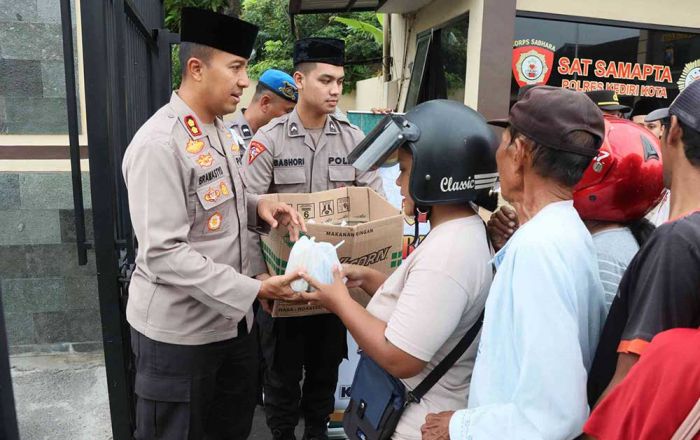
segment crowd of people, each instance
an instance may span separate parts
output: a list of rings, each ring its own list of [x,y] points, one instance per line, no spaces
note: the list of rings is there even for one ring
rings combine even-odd
[[[388,115],[369,138],[336,110],[344,78],[344,45],[340,39],[308,38],[295,42],[293,74],[270,69],[261,76],[252,103],[227,125],[221,117],[234,112],[249,81],[246,70],[258,29],[253,24],[208,11],[185,7],[181,27],[182,86],[137,133],[126,151],[122,167],[139,248],[127,306],[136,371],[136,439],[244,439],[249,436],[256,404],[262,403],[273,440],[293,440],[300,415],[304,420],[304,440],[327,439],[340,363],[347,356],[346,331],[384,372],[414,391],[473,329],[481,333],[419,399],[408,400],[397,424],[383,434],[399,440],[478,439],[698,439],[700,424],[700,80],[688,85],[666,109],[641,101],[633,110],[620,104],[614,92],[583,93],[545,85],[522,87],[506,119],[489,121],[463,104],[445,100],[426,101],[403,115]],[[293,241],[306,228],[302,217],[291,207],[260,196],[273,192],[307,193],[354,185],[368,186],[383,195],[377,168],[388,162],[398,164],[404,215],[431,221],[431,231],[392,275],[350,264],[334,269],[334,284],[324,285],[302,271],[283,276],[269,276],[256,235],[269,228],[286,227]],[[329,314],[273,319],[270,306],[275,299],[322,304]],[[494,194],[496,175],[505,204],[485,224],[478,212]],[[360,287],[372,297],[365,309],[352,299],[347,288]],[[289,283],[303,277],[314,289],[296,295]],[[376,440],[359,431],[346,433],[351,439]]]

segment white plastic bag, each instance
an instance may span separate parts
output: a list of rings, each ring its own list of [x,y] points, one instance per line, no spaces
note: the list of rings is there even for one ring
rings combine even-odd
[[[324,284],[329,284],[333,283],[333,268],[340,265],[335,247],[329,243],[321,242],[319,243],[315,242],[315,237],[310,238],[303,236],[293,245],[286,268],[285,275],[303,268],[313,278]],[[303,292],[309,290],[313,290],[304,279],[300,279],[291,283],[291,288],[296,292]]]

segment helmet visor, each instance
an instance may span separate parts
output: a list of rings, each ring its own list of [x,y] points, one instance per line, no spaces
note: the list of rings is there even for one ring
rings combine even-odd
[[[364,171],[376,170],[379,166],[389,166],[396,163],[396,157],[395,153],[401,145],[407,142],[413,142],[417,141],[420,135],[420,129],[401,115],[392,114],[383,118],[377,125],[357,146],[348,156],[349,161],[357,170]]]

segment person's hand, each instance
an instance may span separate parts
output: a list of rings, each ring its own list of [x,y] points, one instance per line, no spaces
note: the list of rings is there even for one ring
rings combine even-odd
[[[274,304],[274,300],[268,299],[261,299],[260,297],[259,302],[263,310],[269,314],[272,314],[272,309]],[[266,273],[262,273],[254,277],[258,280],[263,281],[264,281],[272,277],[268,274]]]
[[[487,224],[487,231],[494,247],[497,250],[501,249],[515,232],[519,226],[519,221],[516,213],[511,207],[503,206],[493,213]]]
[[[302,300],[301,296],[291,289],[290,284],[301,277],[301,273],[297,271],[284,275],[269,277],[263,281],[258,294],[258,298],[261,299],[261,304],[264,304],[265,300],[273,300],[298,301]]]
[[[343,264],[342,269],[342,273],[345,278],[347,278],[347,282],[345,284],[347,288],[353,288],[362,287],[364,280],[364,278],[366,267],[357,265],[347,264]]]
[[[425,424],[421,426],[422,440],[447,440],[450,438],[449,433],[449,423],[454,411],[446,411],[435,414],[433,413],[427,415]]]
[[[266,222],[273,228],[277,228],[280,224],[286,227],[289,231],[291,241],[294,242],[298,240],[300,231],[306,232],[306,226],[302,217],[296,210],[287,204],[265,199],[261,199],[258,203],[257,210],[259,217]]]
[[[332,284],[323,284],[305,272],[301,271],[301,277],[308,282],[308,284],[316,290],[312,292],[302,292],[301,295],[304,300],[312,304],[318,304],[330,311],[336,313],[337,308],[343,299],[349,298],[349,291],[343,281],[344,275],[340,266],[333,267],[333,276],[334,280]]]

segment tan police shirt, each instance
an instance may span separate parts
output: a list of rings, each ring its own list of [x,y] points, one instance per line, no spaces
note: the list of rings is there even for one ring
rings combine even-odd
[[[347,156],[364,137],[364,132],[344,119],[329,115],[317,142],[303,125],[295,108],[292,112],[274,119],[257,131],[249,145],[244,161],[245,174],[249,184],[249,190],[255,194],[278,193],[308,193],[328,190],[346,186],[368,186],[383,196],[382,180],[377,171],[361,173],[348,163]],[[267,273],[257,240],[251,243],[251,254],[256,253],[260,256],[254,260],[253,272]]]
[[[262,283],[243,274],[249,274],[249,262],[246,244],[253,234],[247,230],[248,222],[257,222],[257,196],[247,195],[243,171],[236,162],[240,148],[220,119],[206,127],[174,91],[170,103],[161,108],[139,129],[126,151],[123,163],[123,173],[128,192],[132,223],[139,244],[135,270],[131,280],[126,318],[133,328],[151,339],[172,344],[199,345],[237,337],[237,323],[245,316],[250,330],[253,322],[252,306]]]
[[[234,136],[238,136],[238,140],[242,147],[240,151],[240,157],[243,158],[253,137],[254,133],[243,113],[246,110],[244,109],[235,115],[235,116],[229,123],[230,129],[234,132]]]

